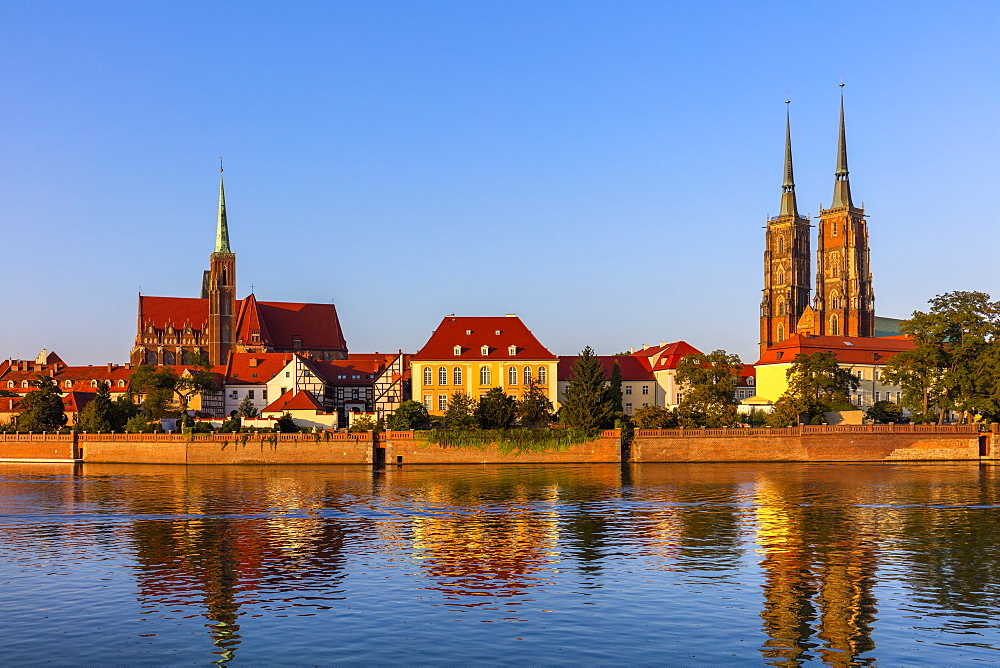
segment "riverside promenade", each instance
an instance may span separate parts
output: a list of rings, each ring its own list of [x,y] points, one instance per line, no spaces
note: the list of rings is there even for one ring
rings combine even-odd
[[[162,464],[339,464],[348,465],[553,463],[755,462],[774,461],[801,462],[855,462],[1000,460],[1000,428],[993,424],[990,432],[981,432],[978,425],[907,425],[803,426],[784,428],[680,429],[638,430],[623,443],[620,430],[604,430],[597,439],[565,448],[538,452],[512,452],[495,445],[476,447],[447,447],[426,442],[413,432],[290,434],[0,434],[0,461]]]

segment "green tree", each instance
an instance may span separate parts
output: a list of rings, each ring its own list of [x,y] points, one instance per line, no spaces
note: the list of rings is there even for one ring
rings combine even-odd
[[[447,409],[443,417],[444,425],[450,428],[468,429],[476,425],[475,413],[476,403],[467,393],[460,391],[456,391],[450,398]]]
[[[236,410],[237,416],[244,418],[255,418],[259,413],[258,409],[255,406],[253,401],[249,396],[245,396],[239,404]]]
[[[507,429],[511,427],[514,421],[516,413],[516,401],[508,395],[499,387],[493,387],[484,395],[480,398],[474,413],[476,421],[479,427],[485,429]]]
[[[980,413],[992,421],[1000,416],[1000,303],[991,301],[991,296],[982,292],[957,291],[937,296],[929,301],[931,307],[928,312],[917,311],[900,325],[900,331],[908,335],[914,343],[914,349],[896,354],[888,363],[883,372],[883,379],[900,387],[903,393],[903,404],[922,420],[935,413],[941,422],[947,410],[961,413],[963,422],[976,413]]]
[[[544,390],[532,382],[522,399],[516,403],[516,417],[520,424],[530,426],[548,425],[552,420],[553,406]]]
[[[362,415],[353,420],[348,430],[350,432],[380,431],[382,426],[381,421],[374,416],[370,415]]]
[[[154,420],[166,417],[175,417],[176,413],[170,410],[174,397],[174,388],[179,384],[179,376],[171,367],[158,367],[144,364],[137,367],[130,376],[130,391],[144,395],[142,409],[147,419]]]
[[[140,408],[136,405],[131,396],[126,393],[116,398],[112,405],[111,422],[111,431],[116,432],[124,431],[127,423],[141,412]]]
[[[884,423],[901,423],[903,420],[902,408],[893,402],[883,400],[876,402],[866,411],[866,418],[875,422]]]
[[[218,432],[225,433],[237,433],[241,431],[241,422],[238,416],[233,415],[223,421],[218,429]]]
[[[100,381],[94,399],[87,404],[81,413],[79,427],[84,431],[95,433],[109,433],[114,429],[115,408],[111,396],[109,383]]]
[[[604,373],[599,360],[588,345],[577,357],[572,368],[572,376],[566,389],[560,413],[560,420],[573,427],[584,429],[588,434],[593,434],[602,429],[609,428],[614,422],[614,410],[607,398]]]
[[[388,418],[386,424],[388,429],[396,431],[419,430],[425,429],[429,426],[430,418],[426,409],[420,402],[409,400],[401,403],[399,407]]]
[[[150,433],[156,430],[157,423],[148,419],[144,414],[137,414],[128,420],[124,427],[124,430],[129,433]]]
[[[654,404],[641,407],[634,412],[632,419],[636,427],[640,429],[649,429],[676,428],[678,425],[678,419],[676,413]]]
[[[685,427],[703,426],[713,428],[738,425],[740,420],[736,407],[735,388],[743,368],[740,358],[723,350],[716,350],[710,353],[685,355],[678,363],[674,380],[679,386],[682,398],[677,410],[680,424]]]
[[[623,419],[624,417],[622,378],[621,368],[618,360],[616,358],[613,362],[610,378],[606,390],[606,400],[610,403],[611,409],[614,413],[615,419]]]
[[[66,425],[67,420],[61,395],[55,381],[47,376],[38,375],[33,384],[37,389],[26,393],[20,402],[22,412],[18,419],[18,428],[23,431],[37,432],[48,431],[57,431]]]
[[[296,433],[300,431],[300,428],[295,424],[291,415],[289,412],[285,412],[275,423],[274,429],[281,433]]]
[[[834,354],[828,350],[810,355],[797,354],[785,374],[789,384],[786,391],[775,403],[775,409],[768,418],[768,424],[775,426],[796,425],[802,415],[811,423],[822,418],[824,412],[852,408],[849,398],[851,392],[859,386],[859,379],[849,371],[840,367]]]

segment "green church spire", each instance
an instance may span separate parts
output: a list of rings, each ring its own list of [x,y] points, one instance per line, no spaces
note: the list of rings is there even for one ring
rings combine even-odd
[[[782,187],[782,193],[781,208],[778,216],[793,216],[798,217],[794,186],[790,129],[790,117],[789,108],[790,100],[786,100],[786,138],[784,172],[784,179]]]
[[[843,83],[841,83],[840,119],[837,164],[835,175],[835,188],[831,208],[853,207],[848,174],[845,121],[844,120],[844,108]]]
[[[220,175],[219,198],[217,233],[216,243],[214,252],[219,253],[231,253],[225,204],[222,161],[220,156]]]

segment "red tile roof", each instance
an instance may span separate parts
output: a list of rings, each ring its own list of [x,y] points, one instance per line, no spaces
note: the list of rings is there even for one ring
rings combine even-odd
[[[597,356],[603,368],[606,379],[610,379],[614,362],[618,361],[623,381],[655,381],[655,377],[646,365],[644,360],[630,355],[628,356]],[[568,381],[573,377],[572,369],[577,356],[560,356],[558,366],[558,381]]]
[[[225,370],[226,383],[233,384],[265,384],[274,378],[293,358],[293,353],[233,353]]]
[[[139,295],[139,325],[142,331],[151,324],[155,328],[161,330],[166,329],[168,324],[172,324],[175,329],[180,329],[189,324],[196,330],[208,329],[209,303],[208,299],[194,298],[146,296]]]
[[[817,352],[832,351],[839,362],[847,364],[883,364],[894,355],[914,347],[912,340],[904,336],[880,337],[842,337],[794,334],[787,339],[768,348],[757,363],[757,365],[790,363],[798,353],[809,355]]]
[[[327,361],[309,360],[304,361],[317,375],[331,385],[348,386],[371,386],[374,382],[374,378],[380,370],[379,362],[373,360],[350,360]]]
[[[311,392],[307,390],[303,390],[293,394],[293,390],[288,390],[280,397],[265,408],[261,413],[269,413],[282,412],[294,410],[315,410],[319,412],[326,411],[322,405]]]
[[[446,316],[424,346],[411,358],[415,361],[460,360],[557,360],[556,356],[542,345],[517,316],[493,317]],[[511,357],[508,349],[512,345],[516,347],[517,353]],[[484,345],[488,347],[488,353],[484,356],[481,351]],[[460,355],[454,352],[455,346],[460,346]]]
[[[659,348],[658,353],[652,366],[654,371],[676,369],[679,362],[684,356],[694,354],[701,354],[701,351],[683,341],[678,341],[666,345]]]

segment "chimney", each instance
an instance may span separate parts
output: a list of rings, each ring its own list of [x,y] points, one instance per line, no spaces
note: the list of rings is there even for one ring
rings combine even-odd
[[[249,360],[249,366],[252,368],[257,367],[259,362],[260,361],[256,358],[252,357]]]
[[[506,313],[506,317],[511,318],[517,317],[516,314],[512,313],[508,313],[507,315]]]
[[[635,347],[630,347],[630,354],[634,354],[635,352]]]
[[[648,344],[642,344],[642,349],[644,350],[648,350],[650,347],[650,345]]]
[[[659,344],[660,347],[663,347],[667,345],[667,343],[663,341],[660,341]]]
[[[113,371],[113,363],[107,363],[107,370],[109,373]]]

